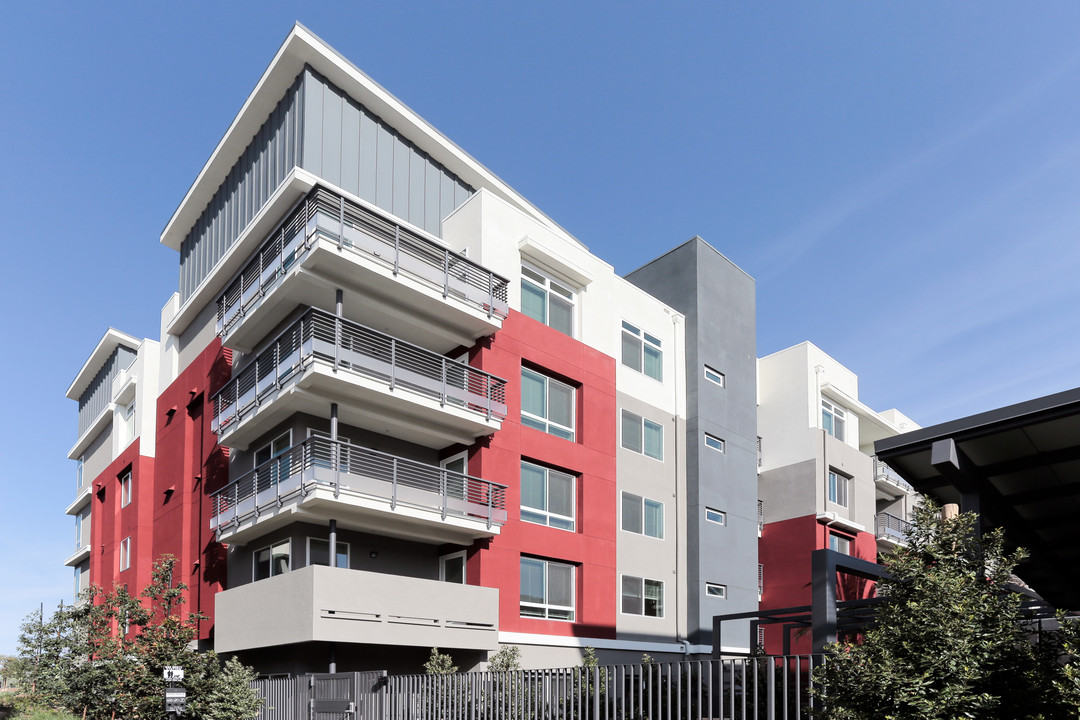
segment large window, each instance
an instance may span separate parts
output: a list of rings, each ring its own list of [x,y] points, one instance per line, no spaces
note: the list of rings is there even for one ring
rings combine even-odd
[[[259,448],[255,453],[255,466],[259,467],[277,458],[282,458],[263,470],[270,473],[271,482],[277,483],[290,475],[290,456],[286,455],[291,446],[291,429],[273,439],[270,443]],[[263,476],[260,471],[260,484]]]
[[[330,544],[328,539],[312,538],[308,537],[308,565],[330,566]],[[338,541],[336,545],[337,557],[336,567],[350,568],[350,552],[349,543]]]
[[[120,486],[120,506],[125,507],[131,503],[132,497],[132,480],[131,471],[129,470],[122,475],[119,480]]]
[[[622,580],[622,613],[626,614],[641,615],[648,617],[663,617],[663,601],[664,587],[662,581],[646,579],[638,577],[623,575]]]
[[[849,491],[850,478],[830,469],[828,473],[828,501],[844,507],[848,507]]]
[[[655,538],[663,539],[664,534],[664,503],[648,499],[631,493],[622,492],[622,530]]]
[[[574,621],[574,569],[572,565],[522,556],[520,563],[520,615],[524,617]]]
[[[122,539],[119,550],[119,571],[124,571],[130,568],[131,558],[131,536]]]
[[[846,411],[841,407],[833,404],[823,399],[821,403],[822,405],[822,426],[825,431],[839,440],[843,441],[845,437]]]
[[[255,552],[253,560],[254,564],[253,579],[257,581],[288,572],[291,564],[291,541],[287,539]]]
[[[573,322],[575,297],[574,292],[564,285],[552,280],[534,269],[522,265],[521,292],[521,309],[523,314],[568,335],[573,337]]]
[[[521,465],[521,520],[570,531],[575,530],[575,477],[570,474],[523,461]]]
[[[575,390],[570,386],[529,369],[522,367],[521,386],[521,420],[522,424],[571,441],[575,440]]]
[[[621,415],[622,419],[621,442],[623,448],[663,461],[663,426],[624,409]]]
[[[622,321],[622,364],[627,366],[657,380],[663,381],[663,369],[661,340],[624,321]]]

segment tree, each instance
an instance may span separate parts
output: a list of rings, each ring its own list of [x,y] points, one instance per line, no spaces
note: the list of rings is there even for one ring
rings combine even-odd
[[[493,672],[508,672],[517,671],[521,669],[520,659],[521,653],[520,647],[513,645],[500,645],[499,649],[488,659],[488,671]]]
[[[1064,682],[1061,640],[1033,643],[1021,612],[1021,595],[1005,590],[1015,566],[1025,556],[1022,550],[1007,554],[1000,529],[977,537],[974,514],[962,514],[952,519],[940,519],[937,506],[927,501],[918,509],[907,543],[883,560],[891,579],[880,581],[878,594],[888,599],[878,607],[875,624],[865,631],[860,642],[841,642],[831,647],[829,660],[815,672],[815,695],[820,704],[816,717],[832,720],[924,720],[962,718],[1043,718],[1076,717],[1079,706],[1064,693],[1055,690],[1055,683]]]
[[[428,660],[423,665],[426,674],[441,675],[446,675],[458,672],[458,666],[454,665],[452,656],[448,654],[440,653],[437,647],[433,647]]]
[[[206,720],[236,720],[256,716],[261,701],[249,685],[253,673],[234,661],[223,667],[215,653],[200,653],[190,649],[197,636],[198,613],[183,613],[185,584],[172,582],[175,559],[166,555],[153,566],[151,583],[136,597],[119,584],[109,593],[92,586],[76,606],[61,606],[46,623],[40,612],[31,614],[23,625],[16,668],[20,687],[29,693],[31,701],[42,705],[64,707],[91,720],[119,717],[157,718],[164,717],[164,666],[183,667],[190,708],[184,716]]]

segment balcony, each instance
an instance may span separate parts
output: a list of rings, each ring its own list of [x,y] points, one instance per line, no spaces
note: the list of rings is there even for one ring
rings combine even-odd
[[[879,542],[892,546],[905,545],[912,524],[889,513],[882,512],[875,515],[875,535]]]
[[[506,415],[504,380],[444,356],[311,307],[215,395],[212,428],[223,445],[241,449],[279,421],[297,411],[326,416],[331,401],[340,403],[340,419],[346,423],[438,449],[453,443],[471,444],[477,438],[497,431]]]
[[[874,455],[873,459],[875,483],[878,499],[896,499],[906,494],[915,493],[914,488],[902,478],[887,464],[879,460]]]
[[[384,217],[379,211],[317,186],[262,244],[217,300],[219,335],[226,346],[248,353],[297,303],[328,307],[335,302],[335,288],[344,289],[345,315],[369,326],[393,330],[404,339],[445,352],[460,345],[471,346],[477,338],[495,333],[508,313],[507,280],[437,242],[422,232]]]
[[[215,594],[215,651],[225,652],[314,641],[483,650],[495,650],[498,644],[498,589],[342,568],[310,566]]]
[[[273,529],[298,520],[325,522],[333,517],[340,527],[424,542],[467,544],[478,538],[495,536],[506,520],[505,486],[356,445],[312,436],[211,495],[210,529],[215,530],[219,540],[242,544]]]

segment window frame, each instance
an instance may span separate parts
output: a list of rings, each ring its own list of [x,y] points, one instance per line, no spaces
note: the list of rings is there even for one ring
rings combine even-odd
[[[822,420],[822,429],[829,435],[834,437],[841,442],[846,442],[847,409],[825,398],[821,398]]]
[[[329,539],[311,536],[307,536],[305,549],[306,553],[305,557],[307,566],[317,565],[330,568],[330,564],[316,563],[312,561],[312,542],[322,542],[327,544],[327,555],[329,559]],[[344,546],[346,566],[337,565],[336,567],[343,567],[350,570],[352,566],[351,550],[350,543],[346,541],[337,540],[338,554],[341,555],[341,547]],[[291,555],[290,557],[290,569],[291,567]]]
[[[521,393],[521,404],[520,413],[522,425],[573,442],[577,441],[576,425],[577,399],[577,388],[543,373],[526,366],[521,365],[522,381],[527,373],[543,380],[544,384],[544,393],[545,413],[550,414],[550,390],[552,382],[567,389],[570,399],[570,405],[569,414],[572,425],[568,427],[558,422],[526,410],[524,406],[524,392]],[[553,428],[562,432],[551,432]]]
[[[76,461],[76,477],[77,483],[76,490],[78,491],[83,488],[84,476],[85,454],[81,454]]]
[[[252,554],[252,582],[255,582],[285,574],[293,569],[292,537],[289,537],[256,549]],[[274,572],[275,565],[274,561],[275,555],[274,550],[284,545],[287,546],[288,569],[280,572]],[[258,567],[259,563],[258,557],[260,553],[265,550],[270,551],[268,574],[264,577],[259,577]]]
[[[462,575],[461,584],[468,584],[467,579],[468,575],[467,566],[467,549],[439,556],[439,582],[454,582],[446,579],[446,567],[447,561],[461,559]]]
[[[651,458],[660,462],[664,462],[664,454],[665,430],[664,425],[651,420],[644,416],[623,408],[620,413],[620,428],[619,437],[620,447],[629,451]],[[646,432],[650,429],[659,433],[659,454],[646,453]],[[626,428],[631,426],[637,427],[637,438],[640,443],[640,450],[626,445]]]
[[[704,442],[705,446],[715,451],[726,454],[726,442],[724,439],[704,431]]]
[[[659,382],[664,383],[662,339],[644,331],[632,323],[622,320],[621,325],[620,364]],[[627,342],[628,338],[632,344],[636,344],[636,351],[632,362],[628,363]],[[654,353],[656,374],[649,371],[649,352],[650,348]]]
[[[850,556],[852,555],[851,548],[854,543],[854,539],[850,537],[830,530],[829,535],[829,549]],[[836,547],[834,547],[834,539],[836,542]]]
[[[120,508],[124,508],[131,504],[132,498],[132,471],[129,469],[118,478],[120,486]]]
[[[827,499],[829,502],[844,508],[850,508],[851,482],[850,477],[829,467],[827,474]]]
[[[705,379],[722,388],[726,388],[726,375],[704,363],[703,366],[703,375]],[[714,376],[716,377],[710,377],[710,374]]]
[[[709,507],[705,507],[705,521],[713,523],[722,526],[727,526],[726,519],[726,512]],[[717,515],[719,519],[710,518],[710,513]]]
[[[522,458],[521,463],[521,488],[520,517],[522,521],[568,532],[576,532],[578,476],[571,473],[553,468]],[[567,516],[550,510],[550,488],[551,472],[570,479],[571,516]],[[546,508],[542,509],[525,504],[524,481],[524,471],[526,465],[543,471],[544,477],[544,500]],[[526,517],[526,509],[533,515],[535,519]],[[556,520],[556,524],[552,524],[552,520]],[[564,524],[557,524],[562,520]]]
[[[656,580],[622,573],[620,577],[619,590],[619,600],[620,614],[661,619],[665,617],[665,583],[661,580]],[[647,583],[659,588],[658,612],[647,612],[645,591]],[[638,581],[638,593],[637,598],[640,602],[640,611],[625,609],[628,598],[633,603],[634,596],[627,596],[626,589],[628,581]]]
[[[620,529],[626,532],[660,540],[664,540],[664,521],[665,503],[632,493],[623,490],[620,500]],[[659,534],[653,534],[648,532],[646,509],[647,504],[659,509]],[[637,507],[637,517],[640,527],[640,531],[626,527],[626,512],[628,501]]]
[[[724,584],[706,581],[705,586],[705,592],[706,596],[724,600],[728,599],[727,586]]]
[[[579,290],[563,280],[555,278],[552,274],[526,262],[522,262],[519,289],[521,293],[520,306],[522,314],[572,338],[576,336],[577,308],[577,298]],[[526,311],[524,299],[524,288],[526,284],[530,285],[543,295],[544,311],[544,319],[538,318]],[[551,308],[554,293],[555,303],[563,303],[569,313],[569,331],[551,324],[552,313]]]
[[[543,584],[544,602],[538,603],[522,599],[521,592],[519,584],[519,618],[549,620],[564,622],[575,622],[576,613],[577,577],[577,565],[525,555],[521,555],[519,564],[519,568],[528,562],[542,564],[544,569]],[[569,569],[570,573],[569,587],[571,604],[567,606],[550,602],[549,593],[550,586],[549,577],[549,571],[552,566]],[[526,608],[542,611],[544,615],[525,614],[520,611]],[[559,613],[565,613],[567,617],[552,617],[552,611]]]
[[[130,569],[131,561],[131,537],[130,535],[121,540],[119,551],[119,568],[118,572],[122,572]]]

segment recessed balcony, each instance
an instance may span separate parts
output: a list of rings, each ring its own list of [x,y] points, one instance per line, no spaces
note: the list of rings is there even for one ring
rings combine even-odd
[[[875,484],[878,499],[883,500],[895,499],[907,494],[914,493],[914,488],[902,478],[887,464],[879,460],[873,456]]]
[[[911,523],[889,513],[881,512],[875,515],[875,534],[879,544],[883,544],[888,547],[894,547],[907,544],[907,538],[911,527]]]
[[[227,347],[248,352],[297,305],[333,306],[336,288],[344,291],[345,315],[371,327],[390,331],[405,340],[446,352],[460,345],[471,346],[477,338],[495,333],[508,313],[507,280],[448,248],[420,230],[391,220],[375,209],[317,186],[263,243],[218,299],[218,333]]]
[[[430,447],[441,448],[453,443],[469,444],[498,430],[506,414],[504,380],[447,357],[312,307],[277,337],[214,396],[213,430],[223,445],[241,449],[278,422],[297,411],[326,416],[331,402],[339,403],[342,422]]]
[[[230,483],[211,496],[210,529],[216,531],[219,540],[239,544],[296,521],[324,523],[334,518],[340,527],[422,542],[467,544],[478,538],[495,536],[506,520],[505,486],[489,481],[360,446],[313,436]]]
[[[215,594],[215,651],[224,652],[308,642],[326,642],[484,650],[494,650],[498,644],[498,589],[326,566],[308,566]]]

